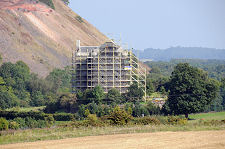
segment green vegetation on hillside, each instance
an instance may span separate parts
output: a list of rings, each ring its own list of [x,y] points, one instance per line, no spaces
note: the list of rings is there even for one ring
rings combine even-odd
[[[39,1],[44,3],[53,9],[55,9],[55,8],[54,4],[52,0],[39,0]]]
[[[76,20],[80,22],[81,23],[83,23],[84,22],[81,16],[76,16]]]
[[[70,1],[69,3],[69,0],[61,0],[67,5],[69,5]]]
[[[65,92],[70,92],[70,81],[71,76],[67,67],[65,70],[54,69],[52,73],[45,79],[38,78],[36,74],[31,73],[29,68],[23,61],[18,61],[17,63],[13,64],[9,62],[7,63],[3,63],[0,67],[0,108],[5,109],[14,107],[18,106],[22,107],[37,106],[42,106],[53,100],[62,92],[67,93]]]

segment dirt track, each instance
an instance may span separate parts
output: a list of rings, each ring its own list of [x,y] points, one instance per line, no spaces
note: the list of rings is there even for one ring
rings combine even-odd
[[[213,149],[225,149],[225,131],[203,131],[201,132],[165,132],[134,134],[106,135],[108,136],[96,136],[77,138],[60,140],[48,141],[44,141],[29,143],[25,143],[6,145],[0,146],[1,149],[146,149],[159,148],[168,149],[172,148],[183,149],[204,149],[208,148]]]

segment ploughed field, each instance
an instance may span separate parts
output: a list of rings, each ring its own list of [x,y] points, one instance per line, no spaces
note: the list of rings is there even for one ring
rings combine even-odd
[[[134,149],[152,149],[157,148],[157,149],[161,148],[166,149],[174,148],[181,149],[189,149],[193,148],[204,149],[210,148],[211,149],[225,149],[225,130],[220,131],[199,131],[177,132],[166,132],[146,133],[124,134],[111,135],[99,136],[93,136],[77,138],[59,140],[47,141],[42,141],[30,143],[24,143],[5,145],[0,146],[1,149],[26,149],[30,148],[35,149],[76,149],[118,149],[126,149],[130,148]]]

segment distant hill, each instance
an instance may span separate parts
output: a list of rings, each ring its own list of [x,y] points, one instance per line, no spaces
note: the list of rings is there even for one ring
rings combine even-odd
[[[62,68],[71,64],[71,56],[72,50],[75,46],[76,40],[81,40],[81,44],[87,46],[100,45],[109,39],[99,31],[92,25],[80,16],[74,12],[65,4],[66,0],[0,0],[0,54],[3,58],[3,62],[15,62],[21,60],[28,64],[32,72],[38,73],[41,76],[45,77],[54,68]]]
[[[151,48],[140,51],[134,50],[133,52],[137,55],[139,55],[139,58],[145,60],[145,61],[149,60],[158,61],[169,61],[172,59],[210,59],[225,60],[225,49],[215,49],[211,48],[193,47],[170,47],[172,48],[164,49],[153,49]]]

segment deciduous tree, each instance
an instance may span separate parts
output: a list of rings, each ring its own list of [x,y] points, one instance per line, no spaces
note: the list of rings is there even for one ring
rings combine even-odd
[[[208,78],[208,77],[207,73],[200,69],[191,66],[187,63],[180,63],[175,67],[173,72],[169,83],[169,87],[170,91],[168,99],[164,109],[168,106],[170,109],[169,113],[172,114],[178,115],[179,114],[185,114],[186,118],[188,118],[188,114],[192,113],[201,112],[204,110],[207,105],[208,105],[216,98],[218,90],[218,82],[214,80]]]

